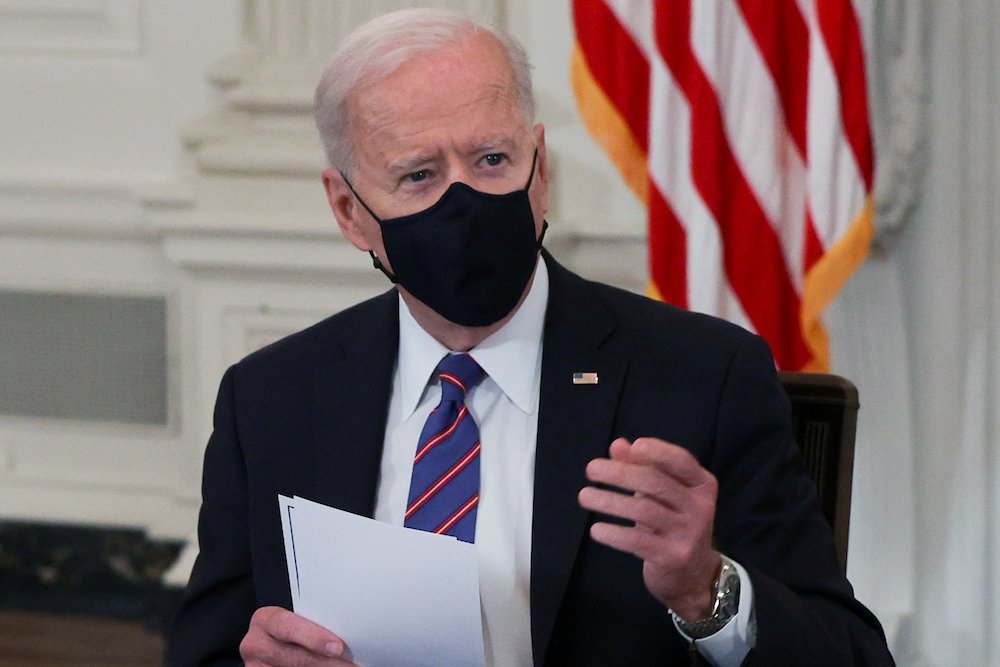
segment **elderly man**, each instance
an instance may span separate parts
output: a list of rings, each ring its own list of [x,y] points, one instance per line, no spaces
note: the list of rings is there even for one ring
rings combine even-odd
[[[316,118],[331,164],[322,177],[334,216],[346,240],[368,254],[396,288],[245,358],[224,376],[205,462],[199,557],[171,637],[168,662],[178,664],[349,665],[349,639],[291,612],[277,495],[299,496],[394,524],[445,533],[476,544],[488,665],[892,665],[878,622],[855,599],[839,568],[809,480],[796,467],[787,406],[765,343],[734,326],[584,280],[558,265],[543,247],[549,168],[543,126],[535,123],[527,61],[514,41],[447,12],[411,10],[383,16],[355,31],[334,59],[317,90]]]

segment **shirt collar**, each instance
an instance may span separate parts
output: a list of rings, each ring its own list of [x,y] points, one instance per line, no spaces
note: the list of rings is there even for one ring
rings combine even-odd
[[[534,411],[538,400],[542,338],[548,295],[549,280],[545,262],[539,259],[528,295],[511,319],[500,329],[468,352],[486,372],[488,376],[516,406],[529,415]],[[403,300],[398,298],[400,330],[398,365],[402,412],[405,420],[416,409],[438,363],[450,351],[419,326]]]

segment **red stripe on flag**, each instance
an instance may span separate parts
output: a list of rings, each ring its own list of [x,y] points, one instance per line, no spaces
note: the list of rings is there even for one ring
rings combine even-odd
[[[648,261],[651,278],[658,291],[658,296],[664,301],[683,308],[688,308],[687,282],[686,233],[672,209],[655,185],[650,183],[648,202],[648,237],[649,257]]]
[[[663,58],[689,101],[692,120],[692,173],[695,184],[719,226],[724,248],[724,262],[729,282],[758,333],[769,342],[779,367],[786,369],[799,369],[811,358],[798,325],[800,301],[785,265],[780,243],[737,163],[727,142],[722,115],[715,92],[695,56],[690,41],[691,9],[689,0],[657,0],[656,41]]]
[[[807,206],[805,216],[806,228],[803,243],[803,248],[804,272],[808,272],[820,259],[824,253],[824,249],[821,241],[815,228],[811,213],[811,209]]]
[[[761,2],[757,0],[740,0],[739,6],[754,41],[770,72],[778,93],[788,130],[805,162],[807,157],[807,133],[806,126],[809,71],[809,34],[808,27],[794,0],[779,0],[775,2]]]
[[[818,23],[834,69],[840,90],[841,113],[844,130],[854,154],[867,192],[871,192],[873,175],[873,151],[868,118],[867,93],[865,79],[864,53],[858,19],[850,0],[823,0],[817,3]]]
[[[650,71],[648,62],[629,34],[619,22],[616,16],[602,0],[574,0],[573,11],[577,40],[592,75],[625,120],[644,153],[648,152],[649,92]]]

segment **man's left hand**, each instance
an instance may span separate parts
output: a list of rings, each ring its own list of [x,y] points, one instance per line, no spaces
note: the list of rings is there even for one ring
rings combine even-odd
[[[685,448],[654,438],[638,438],[632,443],[619,437],[609,447],[609,458],[594,459],[587,465],[586,474],[591,482],[607,484],[622,490],[616,491],[589,486],[579,492],[579,502],[585,509],[634,521],[634,527],[601,522],[593,524],[590,530],[591,537],[600,543],[633,554],[643,560],[644,583],[656,598],[685,620],[693,621],[711,614],[713,599],[713,584],[721,566],[721,556],[713,547],[712,534],[718,488],[716,479]]]

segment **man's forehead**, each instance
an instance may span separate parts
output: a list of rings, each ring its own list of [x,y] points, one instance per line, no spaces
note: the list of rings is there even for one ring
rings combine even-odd
[[[356,139],[396,144],[400,148],[418,150],[424,144],[446,140],[461,150],[472,150],[513,144],[530,126],[515,92],[508,87],[489,85],[479,85],[452,91],[442,90],[407,96],[392,90],[360,96],[350,110],[350,125]]]
[[[411,52],[390,70],[376,71],[358,81],[347,96],[362,106],[367,106],[371,102],[378,102],[381,97],[398,93],[413,93],[416,89],[426,93],[457,86],[461,89],[471,84],[493,87],[497,96],[508,95],[518,96],[516,76],[511,62],[501,43],[494,36],[487,33],[475,33],[464,41],[445,45],[432,49]],[[421,99],[415,96],[412,102],[417,104]]]

